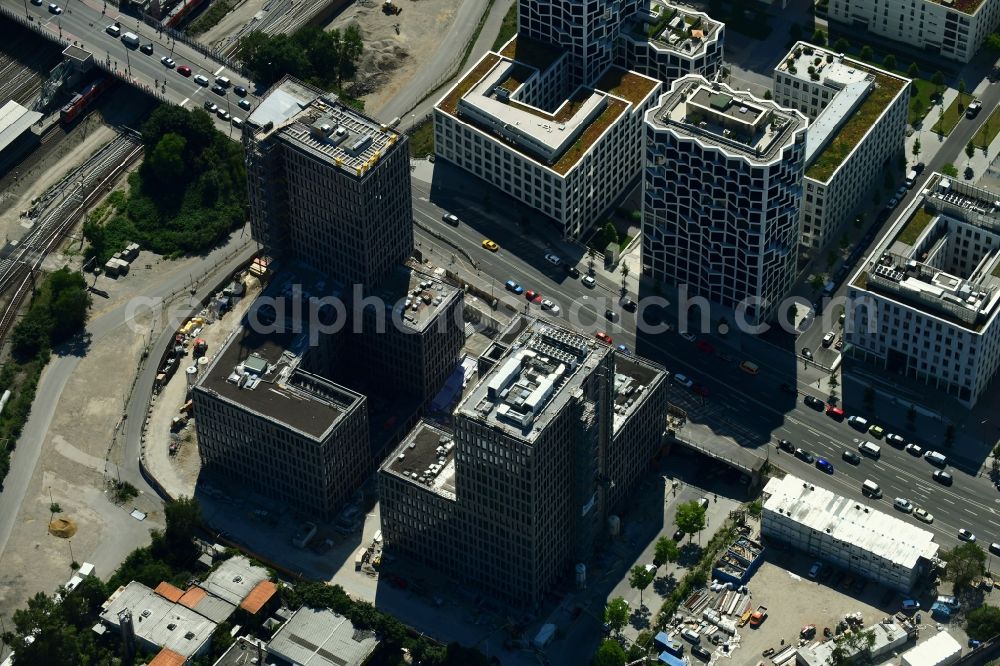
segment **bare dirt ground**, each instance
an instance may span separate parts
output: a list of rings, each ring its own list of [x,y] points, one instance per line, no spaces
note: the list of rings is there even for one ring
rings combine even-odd
[[[357,79],[346,86],[346,93],[364,100],[367,113],[377,114],[383,105],[397,93],[402,85],[411,78],[440,45],[441,36],[446,33],[458,10],[462,0],[400,0],[397,4],[403,11],[395,16],[383,13],[380,2],[373,0],[358,0],[347,7],[328,24],[325,29],[343,29],[355,23],[361,31],[365,49],[358,67]]]
[[[196,38],[203,43],[215,46],[226,37],[237,32],[241,27],[252,20],[256,14],[262,10],[265,0],[243,0],[230,11],[214,26]]]

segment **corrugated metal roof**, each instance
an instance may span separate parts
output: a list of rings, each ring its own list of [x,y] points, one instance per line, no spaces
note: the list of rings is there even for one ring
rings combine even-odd
[[[769,497],[764,505],[764,520],[768,512],[779,513],[804,526],[820,532],[826,532],[839,541],[853,544],[878,556],[907,568],[915,567],[920,558],[930,559],[936,557],[939,545],[933,542],[933,533],[868,506],[864,503],[841,496],[791,475],[786,475],[783,479],[772,478],[763,491]]]
[[[319,610],[303,607],[297,611],[289,621],[280,628],[268,645],[268,653],[302,666],[360,666],[371,655],[378,643],[373,632],[356,630],[350,620],[329,610]]]
[[[11,99],[0,110],[0,153],[10,145],[42,117],[41,113],[30,111]]]

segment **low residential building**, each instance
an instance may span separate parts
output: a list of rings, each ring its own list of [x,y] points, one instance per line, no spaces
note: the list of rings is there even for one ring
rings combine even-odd
[[[665,405],[663,370],[634,357],[617,362],[618,352],[592,339],[546,323],[518,318],[497,341],[478,383],[469,388],[455,411],[451,432],[425,422],[418,425],[379,469],[382,530],[387,551],[406,555],[506,602],[523,607],[535,606],[558,579],[572,576],[576,565],[583,567],[603,531],[613,506],[620,504],[656,451],[662,436]]]
[[[267,645],[268,663],[293,664],[297,666],[363,666],[373,653],[379,642],[373,631],[357,629],[350,620],[330,610],[320,610],[302,607],[276,632]]]
[[[367,397],[306,369],[310,357],[324,352],[324,338],[304,321],[291,319],[305,292],[317,297],[328,295],[328,285],[320,280],[303,286],[293,274],[275,280],[253,306],[244,321],[233,331],[192,387],[202,468],[242,483],[245,487],[286,503],[289,507],[324,520],[334,517],[343,502],[359,487],[375,465],[370,452]]]
[[[962,644],[946,631],[938,631],[925,641],[900,655],[900,666],[948,666],[956,662],[961,658],[963,649]]]
[[[939,548],[930,532],[858,501],[839,495],[789,474],[782,478],[772,478],[764,488],[761,532],[763,537],[783,542],[830,565],[869,579],[901,592],[910,592],[920,577],[932,568]]]
[[[800,207],[807,121],[800,113],[693,74],[676,81],[646,116],[646,149],[643,200],[643,273],[654,281],[687,286],[688,293],[731,308],[745,307],[748,321],[755,323],[768,320],[792,285],[797,266]]]
[[[1000,365],[1000,325],[996,322],[1000,304],[1000,195],[936,174],[928,180],[922,195],[903,213],[851,280],[848,293],[850,302],[844,335],[852,354],[894,374],[901,373],[951,395],[966,407],[972,407],[987,390]]]
[[[667,85],[687,74],[698,74],[713,80],[722,70],[725,35],[725,24],[714,20],[707,14],[661,0],[651,0],[648,10],[641,10],[634,14],[623,29],[617,43],[616,55],[618,64],[625,68],[657,79]]]
[[[511,195],[553,220],[564,237],[580,239],[624,194],[642,171],[642,116],[655,100],[661,84],[655,79],[614,67],[607,69],[600,78],[580,87],[569,84],[567,53],[521,36],[513,38],[498,52],[488,52],[436,103],[434,111],[436,157],[453,163]]]
[[[804,193],[801,206],[801,244],[815,251],[839,241],[849,221],[853,219],[859,204],[869,202],[871,192],[883,186],[885,170],[903,156],[911,86],[909,79],[805,42],[797,42],[773,71],[773,100],[781,106],[801,111],[809,120],[806,138]]]
[[[830,0],[828,7],[828,19],[848,25],[851,30],[866,30],[879,37],[903,43],[924,52],[932,59],[937,56],[963,63],[969,62],[1000,22],[1000,2],[994,0],[887,0]]]
[[[154,653],[164,649],[187,660],[205,655],[210,650],[211,638],[218,624],[189,608],[169,600],[139,582],[133,581],[114,592],[101,607],[100,620],[106,626],[121,633],[127,645],[131,644],[131,649]],[[173,658],[169,653],[163,659]]]

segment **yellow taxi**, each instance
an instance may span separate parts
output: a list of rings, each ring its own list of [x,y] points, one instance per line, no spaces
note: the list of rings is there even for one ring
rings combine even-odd
[[[492,252],[497,252],[499,248],[498,244],[493,241],[485,238],[482,242],[482,247]]]

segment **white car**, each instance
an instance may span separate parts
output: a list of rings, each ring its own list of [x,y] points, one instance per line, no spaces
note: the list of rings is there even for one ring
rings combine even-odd
[[[175,61],[169,57],[165,56],[161,58],[161,63],[166,67],[172,69],[175,67]]]
[[[918,457],[922,455],[922,448],[914,443],[910,443],[905,447],[905,451],[910,454],[914,456]]]
[[[545,253],[545,259],[550,263],[557,266],[561,264],[561,259],[556,255],[552,253]]]
[[[680,333],[681,337],[686,340],[690,342],[694,342],[697,338],[694,334],[685,331]]]
[[[204,109],[210,113],[215,114],[218,110],[218,106],[209,100],[206,100],[204,104]]]
[[[59,15],[63,13],[63,9],[55,3],[50,3],[48,6],[48,11],[53,14]]]
[[[913,513],[914,517],[921,521],[929,524],[934,521],[934,516],[922,508],[916,508]]]
[[[200,74],[193,76],[195,82],[199,85],[206,87],[209,85],[209,79]]]
[[[960,528],[958,531],[958,539],[969,542],[975,542],[976,538],[975,534],[968,530],[964,528]]]
[[[914,508],[913,504],[907,499],[899,497],[894,499],[894,507],[899,510],[905,513],[912,513]]]
[[[593,288],[596,286],[596,282],[595,278],[589,275],[586,275],[581,278],[581,282],[588,288]]]
[[[560,310],[559,306],[552,301],[548,299],[543,299],[541,303],[541,307],[546,310],[550,310],[554,314],[559,314]]]
[[[225,122],[229,122],[231,118],[230,114],[225,109],[219,108],[216,112],[217,117]]]

